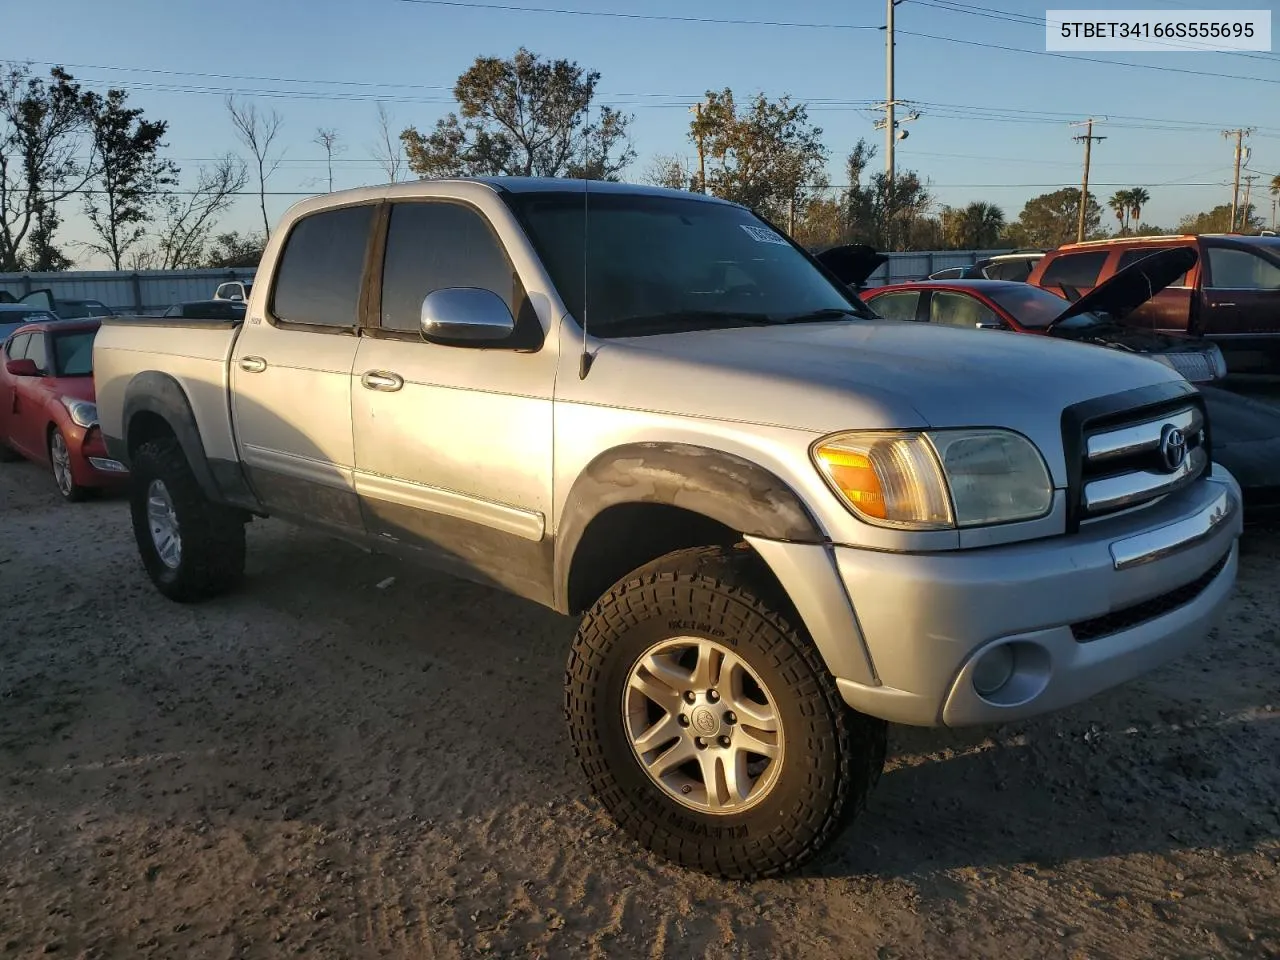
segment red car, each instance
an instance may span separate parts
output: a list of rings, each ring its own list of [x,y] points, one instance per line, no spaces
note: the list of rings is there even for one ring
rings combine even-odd
[[[1197,384],[1215,382],[1228,373],[1220,348],[1197,338],[1178,337],[1128,326],[1119,322],[1197,261],[1194,249],[1183,247],[1164,250],[1126,268],[1074,302],[1040,287],[1013,281],[968,279],[916,282],[883,286],[860,294],[876,313],[887,319],[929,322],[953,326],[1044,335],[1149,355]]]
[[[0,460],[17,460],[20,456],[50,467],[58,489],[67,500],[80,501],[102,489],[121,485],[128,477],[123,465],[109,457],[98,425],[92,369],[93,343],[100,321],[53,321],[21,325],[3,344],[3,367],[0,371]]]

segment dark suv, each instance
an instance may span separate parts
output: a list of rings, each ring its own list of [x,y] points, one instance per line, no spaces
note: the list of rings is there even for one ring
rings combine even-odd
[[[1195,266],[1124,319],[1125,324],[1166,332],[1203,337],[1219,344],[1233,372],[1280,372],[1280,236],[1196,235],[1121,238],[1065,245],[1044,255],[1027,280],[1031,284],[1063,292],[1072,297],[1085,293],[1131,263],[1167,246],[1194,246],[1200,255]]]

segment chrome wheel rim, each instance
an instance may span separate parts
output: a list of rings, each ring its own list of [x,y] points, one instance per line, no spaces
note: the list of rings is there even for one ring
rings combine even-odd
[[[73,490],[74,482],[71,469],[70,454],[65,442],[60,432],[55,430],[51,439],[50,448],[52,468],[58,488],[64,496],[69,496]]]
[[[171,498],[163,481],[156,478],[149,484],[147,495],[147,512],[149,532],[159,559],[170,569],[176,569],[180,563],[182,546],[178,523]]]
[[[717,815],[737,814],[763,800],[775,785],[783,760],[784,738],[775,700],[760,678],[739,655],[720,643],[703,638],[679,637],[655,643],[640,656],[628,674],[623,697],[623,724],[634,755],[651,780],[671,798],[699,812]]]

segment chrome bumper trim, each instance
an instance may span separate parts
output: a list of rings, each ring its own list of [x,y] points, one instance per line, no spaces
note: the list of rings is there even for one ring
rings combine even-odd
[[[1159,560],[1207,540],[1224,524],[1234,519],[1240,509],[1240,502],[1231,489],[1224,485],[1222,491],[1207,505],[1195,514],[1165,526],[1114,542],[1109,546],[1115,570],[1123,570]]]

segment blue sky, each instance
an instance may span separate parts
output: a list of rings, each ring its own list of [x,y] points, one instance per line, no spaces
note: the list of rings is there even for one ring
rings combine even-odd
[[[124,86],[149,115],[169,120],[169,154],[194,178],[198,160],[238,149],[222,100],[228,91],[258,96],[259,105],[282,113],[285,161],[268,186],[275,191],[318,191],[323,153],[312,141],[318,125],[336,128],[346,144],[335,178],[335,188],[385,180],[369,153],[376,129],[375,99],[384,98],[395,123],[427,129],[452,106],[450,87],[478,54],[507,56],[522,44],[544,56],[569,58],[601,71],[600,99],[635,115],[632,131],[640,158],[628,173],[637,178],[653,154],[695,154],[687,138],[688,108],[705,90],[732,87],[740,97],[759,91],[806,100],[831,152],[831,182],[844,183],[843,158],[860,136],[883,144],[865,103],[884,98],[884,33],[845,27],[882,25],[885,11],[881,0],[794,0],[785,4],[755,0],[511,0],[506,4],[671,17],[804,22],[817,28],[560,15],[392,0],[222,0],[214,8],[181,0],[65,0],[57,5],[16,3],[7,11],[0,58],[64,64],[89,87]],[[1254,125],[1250,166],[1261,174],[1259,209],[1271,214],[1264,183],[1280,169],[1280,54],[1167,53],[1085,55],[1173,69],[1160,71],[1059,59],[970,45],[980,43],[1044,51],[1044,28],[1005,14],[1042,19],[1046,6],[1021,0],[908,0],[897,7],[897,97],[919,103],[922,115],[898,150],[899,168],[919,171],[942,203],[992,200],[1013,219],[1028,197],[1080,181],[1081,149],[1068,122],[1092,115],[1110,117],[1095,132],[1108,138],[1095,146],[1092,181],[1103,200],[1119,185],[1146,185],[1153,197],[1143,219],[1171,226],[1180,215],[1229,201],[1232,149],[1221,128]],[[1272,9],[1278,6],[1242,0],[1144,0],[1150,9]],[[256,199],[244,197],[226,219],[228,229],[255,225]],[[74,202],[67,204],[64,240],[84,237],[83,222]],[[268,198],[273,219],[293,198]],[[1252,77],[1247,80],[1191,75],[1178,70]]]

